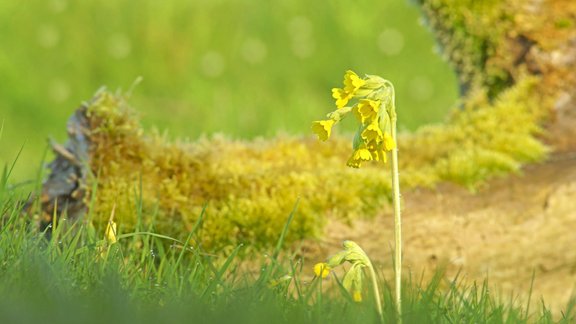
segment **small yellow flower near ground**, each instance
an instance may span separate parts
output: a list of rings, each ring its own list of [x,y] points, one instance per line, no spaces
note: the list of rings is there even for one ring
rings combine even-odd
[[[116,236],[117,230],[117,224],[113,221],[110,220],[107,225],[105,232],[105,237],[107,241],[111,244],[113,244],[117,242],[117,234]]]
[[[331,267],[326,263],[317,263],[314,267],[314,272],[316,276],[322,278],[322,279],[326,278],[329,274],[331,270]]]
[[[356,290],[356,291],[353,292],[353,300],[356,302],[361,302],[363,300],[361,291]]]
[[[362,290],[365,285],[364,271],[368,270],[372,273],[373,285],[376,285],[373,265],[363,250],[354,241],[344,241],[344,250],[337,253],[328,259],[327,264],[331,267],[336,267],[346,262],[350,263],[351,265],[346,272],[342,280],[342,286],[352,295],[352,299],[356,302],[361,302],[363,299]]]
[[[323,141],[325,141],[330,137],[331,133],[332,126],[334,125],[335,121],[333,120],[323,120],[321,121],[314,121],[312,125],[312,129],[315,134],[317,134],[318,138]]]

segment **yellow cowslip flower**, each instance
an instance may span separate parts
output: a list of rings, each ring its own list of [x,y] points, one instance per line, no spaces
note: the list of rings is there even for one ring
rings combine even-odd
[[[353,96],[352,94],[347,92],[343,89],[339,88],[333,88],[332,91],[332,97],[337,100],[336,101],[336,106],[339,108],[343,108]]]
[[[371,153],[366,147],[365,145],[364,145],[354,151],[352,155],[349,159],[347,163],[347,165],[351,167],[358,168],[360,167],[362,162],[367,161],[373,160],[373,157]]]
[[[353,293],[353,300],[356,302],[361,302],[362,300],[362,295],[361,291],[357,290],[356,289]]]
[[[385,132],[383,136],[383,140],[384,148],[386,151],[392,151],[395,147],[396,149],[396,144],[392,136],[392,135],[387,132]]]
[[[361,133],[361,137],[365,142],[366,143],[373,141],[379,142],[383,140],[383,134],[376,120],[372,123],[367,126]]]
[[[313,131],[317,134],[320,140],[325,141],[330,137],[332,126],[342,120],[348,113],[353,112],[360,124],[352,142],[353,152],[346,164],[351,167],[359,168],[364,161],[380,161],[387,163],[387,152],[392,151],[396,146],[395,140],[392,136],[392,120],[391,115],[395,117],[394,96],[394,89],[392,83],[376,75],[366,75],[361,78],[354,72],[349,70],[345,73],[342,88],[332,88],[332,95],[336,102],[337,109],[327,115],[327,120],[315,121],[312,126]],[[349,102],[354,99],[358,101],[351,104]]]
[[[332,95],[335,100],[336,98],[336,106],[339,108],[345,107],[348,102],[351,99],[356,95],[358,91],[366,82],[366,81],[359,77],[355,72],[349,70],[344,74],[343,88],[332,88]]]
[[[369,267],[369,261],[363,260],[367,257],[359,251],[348,250],[348,254],[347,259],[352,264],[344,276],[342,280],[342,284],[345,289],[352,294],[353,300],[356,302],[362,302],[362,295],[361,291],[364,284],[364,268]]]
[[[372,155],[373,159],[373,160],[378,161],[385,163],[387,162],[387,157],[386,152],[384,148],[384,143],[380,141],[372,140],[366,144],[367,149],[369,150]]]
[[[107,241],[111,244],[113,244],[117,242],[117,226],[115,222],[111,220],[110,220],[107,225],[105,232],[105,237]]]
[[[351,296],[353,301],[358,302],[363,302],[363,291],[366,286],[365,274],[365,270],[369,271],[371,275],[374,294],[378,305],[380,305],[379,295],[380,295],[373,265],[367,255],[359,245],[352,241],[343,241],[344,250],[340,251],[328,259],[327,262],[328,266],[334,268],[341,265],[346,262],[351,263],[350,267],[346,271],[341,282],[342,286]],[[380,308],[378,313],[382,314]]]
[[[314,121],[312,124],[312,128],[313,132],[317,135],[320,140],[325,141],[330,137],[331,133],[332,126],[334,125],[335,121],[333,120],[323,120],[319,121]]]
[[[331,267],[326,263],[317,263],[314,267],[314,272],[316,276],[323,279],[327,277],[329,274],[331,270]]]
[[[354,95],[356,91],[366,83],[366,81],[361,78],[354,72],[350,70],[349,70],[345,72],[343,84],[344,82],[344,91],[350,94]]]
[[[354,111],[359,121],[364,124],[371,123],[377,119],[380,106],[381,102],[380,100],[360,99]]]

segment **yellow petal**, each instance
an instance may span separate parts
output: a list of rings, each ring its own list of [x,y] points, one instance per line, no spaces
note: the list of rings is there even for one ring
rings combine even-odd
[[[365,148],[360,148],[362,149],[358,149],[354,154],[355,159],[361,160],[364,161],[369,161],[372,159],[372,155],[371,155],[369,150]]]
[[[384,147],[385,151],[390,151],[397,147],[395,141],[389,133],[384,133],[383,137],[384,139]]]
[[[369,125],[362,131],[361,136],[366,142],[374,141],[378,141],[382,139],[383,135],[382,132],[379,127],[376,123],[373,123]]]
[[[336,101],[336,105],[339,109],[340,108],[344,107],[352,97],[352,95],[344,90],[344,89],[337,88],[333,88],[332,91],[332,97],[337,100]]]
[[[376,160],[383,162],[384,163],[388,162],[387,161],[387,155],[385,151],[379,150],[377,152],[376,150],[377,158]]]
[[[331,269],[329,265],[326,263],[317,263],[314,267],[314,273],[315,273],[317,277],[319,277],[323,279],[327,277],[329,274]]]
[[[331,129],[335,122],[334,120],[324,120],[320,121],[314,121],[312,125],[312,131],[317,135],[320,140],[325,141],[330,137],[331,133]]]
[[[361,291],[359,291],[357,290],[353,292],[353,300],[356,302],[361,302],[362,300],[362,295]]]
[[[368,149],[367,150],[365,146],[354,151],[347,163],[347,165],[351,167],[358,168],[360,167],[362,162],[365,161],[369,161],[373,159],[372,155]]]
[[[116,243],[117,241],[116,233],[117,227],[116,223],[113,221],[109,221],[106,228],[105,233],[105,237],[107,241],[111,244]]]
[[[345,72],[344,81],[344,90],[348,93],[352,94],[353,95],[356,91],[357,90],[364,85],[366,81],[362,79],[354,72],[350,70],[349,70]]]
[[[361,99],[358,104],[357,112],[360,117],[361,122],[364,124],[370,123],[376,120],[380,106],[380,101],[376,101],[367,99]]]

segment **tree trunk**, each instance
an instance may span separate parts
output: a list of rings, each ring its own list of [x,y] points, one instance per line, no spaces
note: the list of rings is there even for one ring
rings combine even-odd
[[[491,99],[495,99],[500,92],[515,85],[522,78],[532,75],[540,77],[539,93],[534,95],[534,100],[538,100],[548,111],[549,118],[545,125],[549,132],[544,139],[558,151],[576,150],[576,74],[576,1],[570,0],[419,0],[429,25],[436,37],[441,47],[443,55],[450,63],[458,74],[462,96],[466,97],[471,92],[484,89]]]

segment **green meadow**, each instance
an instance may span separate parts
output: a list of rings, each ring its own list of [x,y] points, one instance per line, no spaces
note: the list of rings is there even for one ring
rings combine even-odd
[[[251,271],[245,271],[244,260],[239,257],[245,247],[239,244],[226,255],[214,255],[191,244],[201,226],[202,214],[185,240],[181,241],[155,233],[152,225],[139,227],[132,233],[117,232],[115,241],[97,234],[89,222],[70,223],[63,217],[51,226],[51,240],[46,240],[45,235],[31,228],[31,224],[22,215],[23,201],[28,197],[10,188],[9,182],[11,167],[4,169],[0,179],[0,209],[3,214],[0,230],[0,315],[1,323],[262,323],[398,323],[393,300],[393,290],[381,273],[377,274],[382,295],[383,319],[376,312],[373,295],[366,288],[364,300],[356,303],[343,286],[342,277],[335,274],[325,279],[311,276],[300,256],[282,253],[284,236],[297,208],[286,217],[286,226],[278,236],[275,248],[252,260]],[[426,284],[409,275],[403,284],[403,323],[573,323],[573,303],[560,315],[554,314],[543,305],[531,309],[514,298],[502,299],[491,293],[486,282],[468,285],[461,284],[458,280],[446,281],[440,271],[433,280]]]

